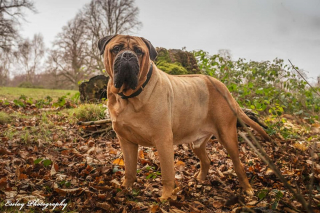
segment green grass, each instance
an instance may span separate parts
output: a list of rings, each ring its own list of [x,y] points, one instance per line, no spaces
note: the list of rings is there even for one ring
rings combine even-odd
[[[70,109],[66,109],[70,116],[76,118],[81,121],[94,121],[107,118],[104,111],[107,109],[101,104],[83,104],[78,107],[79,108]]]
[[[0,112],[0,124],[5,124],[10,122],[11,120],[10,116],[6,113],[4,112]]]
[[[45,97],[49,96],[54,100],[55,100],[59,97],[66,95],[69,92],[71,97],[72,96],[77,92],[79,91],[75,90],[60,90],[46,89],[28,88],[8,87],[0,87],[0,100],[5,99],[9,101],[12,101],[19,98],[21,95],[25,95],[27,98],[31,98],[34,100],[40,99],[44,99]]]

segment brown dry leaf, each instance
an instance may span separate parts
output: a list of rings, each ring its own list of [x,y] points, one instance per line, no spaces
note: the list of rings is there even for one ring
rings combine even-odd
[[[274,171],[271,169],[269,167],[265,173],[266,176],[269,176],[274,174]]]
[[[59,137],[57,134],[53,134],[52,136],[52,140],[55,141],[56,141],[60,138]]]
[[[307,147],[303,144],[305,143],[300,142],[296,142],[294,145],[294,147],[302,151],[308,150],[307,149]]]
[[[311,127],[311,132],[312,134],[316,134],[320,133],[320,127]]]
[[[311,126],[313,127],[320,128],[320,124],[318,123],[313,123]]]
[[[54,163],[53,164],[51,168],[50,175],[52,176],[56,174],[58,172],[59,168],[58,164]]]
[[[63,142],[61,141],[57,141],[55,144],[55,146],[60,147],[64,146],[63,145]]]
[[[87,154],[91,155],[95,154],[96,150],[95,151],[95,147],[91,147],[87,152]]]
[[[62,153],[60,154],[65,155],[69,155],[70,152],[71,151],[67,149],[60,152]]]
[[[8,178],[4,177],[0,179],[0,189],[2,189],[6,187],[7,185],[7,179]]]
[[[144,159],[145,157],[144,156],[144,152],[145,151],[141,150],[139,152],[139,157],[140,159]]]
[[[159,209],[159,205],[151,205],[150,210],[149,212],[154,213],[156,213]]]
[[[118,188],[122,185],[117,181],[119,180],[114,179],[110,181],[110,184],[111,182],[114,187],[118,187]]]
[[[76,196],[80,194],[85,190],[81,188],[67,189],[54,188],[54,190],[62,196],[64,196],[71,195]]]
[[[111,187],[107,185],[103,186],[91,186],[91,187],[96,189],[99,190],[103,191],[107,191],[111,189]]]
[[[83,146],[79,147],[79,151],[82,153],[84,153],[88,151],[89,147],[85,145],[86,146]]]
[[[19,175],[19,180],[26,179],[28,179],[27,175],[22,173]]]
[[[78,157],[82,157],[82,155],[79,151],[74,148],[70,150],[70,151]]]
[[[218,173],[220,177],[224,178],[225,177],[223,173],[217,168],[216,170]]]
[[[89,147],[93,147],[95,143],[93,139],[90,138],[87,143]]]
[[[94,168],[89,165],[87,165],[85,169],[81,171],[80,175],[81,174],[83,176],[89,175],[90,173]]]
[[[113,163],[115,165],[124,166],[124,160],[120,158],[118,158],[114,160]]]
[[[98,202],[97,204],[96,202],[96,206],[105,210],[110,211],[111,207],[110,204],[109,204],[106,202],[100,203],[102,202]]]
[[[106,198],[106,194],[98,194],[98,199],[103,200],[107,199]]]
[[[54,164],[54,168],[57,173],[59,171],[59,167],[58,164],[54,163],[53,166]]]
[[[146,164],[151,165],[152,165],[152,162],[148,160],[142,159],[140,159],[140,162],[144,167]]]
[[[168,212],[161,208],[160,207],[161,212],[164,213],[168,213]]]
[[[178,160],[176,164],[175,165],[176,169],[180,170],[178,171],[183,171],[185,168],[185,163],[184,162],[179,160],[179,162]]]
[[[33,195],[38,197],[43,200],[45,200],[45,197],[43,196],[43,192],[38,190],[34,191],[33,190],[32,195]]]
[[[11,152],[7,149],[4,147],[0,147],[0,155],[11,154]]]
[[[110,148],[109,153],[112,154],[116,155],[118,152],[119,151],[113,148]]]
[[[175,208],[176,207],[169,209],[169,213],[185,213],[185,212]]]

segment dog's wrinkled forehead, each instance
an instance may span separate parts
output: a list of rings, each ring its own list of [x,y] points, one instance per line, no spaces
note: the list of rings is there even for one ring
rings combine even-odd
[[[124,47],[122,48],[133,50],[134,48],[134,47],[138,46],[147,48],[147,47],[143,42],[139,42],[138,39],[138,37],[126,36],[117,36],[117,38],[116,36],[111,44],[110,42],[110,48],[111,48],[118,45],[122,45]]]
[[[152,44],[148,40],[143,38],[144,37],[138,37],[126,35],[110,35],[112,36],[107,36],[99,40],[98,45],[98,46],[100,50],[100,54],[102,54],[105,52],[105,48],[109,50],[115,46],[119,45],[123,45],[123,48],[134,50],[135,47],[139,47],[145,50],[145,51],[149,51],[149,55],[151,60],[155,60],[157,53],[155,49]]]

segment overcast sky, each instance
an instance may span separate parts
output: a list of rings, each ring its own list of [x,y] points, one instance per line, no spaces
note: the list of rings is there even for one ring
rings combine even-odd
[[[143,27],[135,34],[147,38],[154,46],[180,49],[187,46],[187,50],[203,50],[215,55],[219,49],[230,49],[233,59],[244,58],[257,61],[272,60],[277,57],[284,59],[288,64],[288,58],[297,66],[306,71],[310,81],[315,82],[320,73],[320,0],[202,0],[136,0],[136,6],[140,8],[139,20],[143,23]],[[90,0],[34,0],[38,13],[36,14],[26,13],[28,22],[23,25],[22,35],[30,38],[36,33],[43,34],[46,44],[49,49],[57,33],[61,32],[62,27]]]

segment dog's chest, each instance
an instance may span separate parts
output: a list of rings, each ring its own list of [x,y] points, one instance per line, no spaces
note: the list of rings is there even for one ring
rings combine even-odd
[[[111,115],[112,122],[113,128],[117,135],[124,139],[137,144],[145,146],[152,146],[151,140],[151,136],[149,135],[150,131],[148,128],[147,121],[143,119],[140,119],[144,116],[140,115],[140,113],[134,112],[131,110],[122,110],[124,111],[110,113]]]

